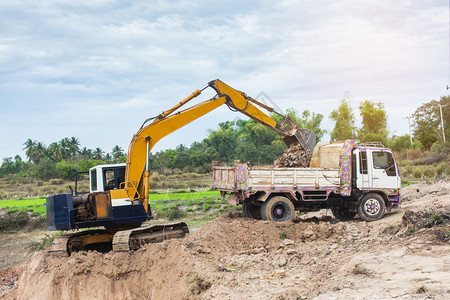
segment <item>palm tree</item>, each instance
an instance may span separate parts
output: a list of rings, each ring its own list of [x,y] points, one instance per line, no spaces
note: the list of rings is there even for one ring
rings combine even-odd
[[[104,151],[100,148],[96,148],[93,152],[93,158],[99,160],[103,159],[103,157]]]
[[[106,160],[108,162],[112,162],[112,157],[110,153],[106,153],[105,158],[104,156],[104,160]]]
[[[22,145],[26,146],[22,149],[27,151],[25,153],[28,158],[28,161],[32,161],[34,157],[34,152],[36,144],[36,141],[30,140],[32,139],[27,139],[27,141]]]
[[[64,159],[68,158],[70,155],[70,142],[68,138],[67,137],[59,141],[62,157]]]
[[[41,142],[37,142],[35,147],[34,154],[33,162],[35,163],[39,163],[40,160],[46,156],[47,152],[46,146]]]
[[[51,159],[55,162],[60,162],[63,158],[63,157],[60,144],[56,142],[53,143],[48,146],[47,151],[47,153],[50,158]]]
[[[124,154],[123,149],[122,149],[117,145],[115,146],[114,146],[111,153],[113,157],[115,162],[117,162],[120,158],[120,157],[124,156]]]
[[[79,152],[80,155],[86,158],[93,158],[93,152],[92,150],[85,147],[83,147]]]
[[[72,156],[76,156],[79,152],[80,143],[78,138],[72,137],[71,137],[69,141],[69,144],[70,152]]]

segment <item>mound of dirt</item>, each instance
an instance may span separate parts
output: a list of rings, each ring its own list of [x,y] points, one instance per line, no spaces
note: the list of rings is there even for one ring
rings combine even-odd
[[[417,229],[426,228],[430,228],[437,225],[443,225],[449,223],[450,219],[450,207],[445,209],[418,211],[410,211],[408,210],[404,212],[402,219],[402,224],[404,227],[413,226]]]
[[[450,195],[450,181],[441,180],[436,182],[429,182],[411,185],[406,187],[401,190],[402,201],[405,202],[412,201],[423,197],[432,195],[439,196]]]
[[[18,281],[18,273],[13,270],[4,270],[0,272],[0,295],[3,295],[8,293],[15,288],[16,285]]]
[[[420,220],[434,218],[428,212],[437,213],[440,217],[446,212],[441,210],[450,205],[450,196],[432,192],[440,186],[445,187],[447,183],[436,183],[429,187],[430,193],[412,199],[404,205],[408,212],[396,211],[375,222],[365,222],[357,218],[347,222],[342,222],[330,217],[328,211],[315,212],[296,217],[295,222],[277,223],[243,218],[243,213],[231,212],[192,231],[186,238],[149,245],[135,252],[119,253],[78,252],[67,258],[58,257],[42,252],[37,254],[22,267],[9,270],[20,277],[13,291],[3,295],[4,299],[77,299],[92,298],[115,299],[338,299],[359,298],[363,299],[380,298],[448,298],[450,289],[448,278],[448,267],[450,263],[450,249],[448,240],[436,241],[432,233],[437,227],[445,234],[450,230],[446,217],[443,222],[429,228],[425,226],[407,236],[386,230],[386,228],[403,228],[413,224],[419,228]]]

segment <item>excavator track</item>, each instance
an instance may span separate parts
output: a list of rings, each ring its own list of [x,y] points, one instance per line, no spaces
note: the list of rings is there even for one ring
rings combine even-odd
[[[79,244],[81,238],[102,235],[106,234],[106,230],[89,230],[60,236],[55,238],[52,243],[52,246],[47,249],[47,253],[57,256],[68,256],[72,252],[80,249],[75,249],[83,246]]]
[[[125,251],[136,250],[148,243],[155,243],[174,238],[183,238],[189,231],[187,224],[183,222],[174,223],[159,225],[155,225],[126,230],[117,232],[113,239],[113,251],[121,252]]]

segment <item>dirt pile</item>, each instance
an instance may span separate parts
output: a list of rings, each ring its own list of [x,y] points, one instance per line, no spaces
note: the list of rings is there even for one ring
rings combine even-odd
[[[290,168],[297,167],[301,167],[305,168],[309,167],[312,155],[311,151],[306,151],[302,148],[300,144],[294,144],[287,148],[284,152],[282,156],[278,159],[273,162],[276,167],[286,167]]]
[[[3,295],[8,293],[15,288],[19,278],[17,272],[16,272],[12,270],[4,270],[0,272],[0,295]]]
[[[18,284],[12,291],[4,295],[4,299],[81,299],[85,298],[118,299],[336,299],[358,298],[363,299],[410,298],[448,298],[450,294],[449,272],[450,260],[449,240],[437,239],[433,233],[438,227],[443,233],[450,232],[450,226],[446,220],[429,228],[425,226],[407,235],[399,230],[413,224],[419,224],[411,218],[417,215],[417,220],[428,219],[429,215],[420,215],[422,211],[444,213],[443,209],[450,205],[450,196],[434,193],[412,198],[405,205],[405,210],[413,212],[395,211],[379,221],[367,223],[357,218],[347,222],[340,222],[330,216],[328,211],[311,213],[297,217],[295,222],[277,223],[243,218],[242,213],[232,212],[204,225],[181,240],[170,240],[160,244],[152,244],[135,252],[117,253],[79,252],[68,258],[54,257],[45,253],[38,253],[23,267],[14,270],[19,276]],[[436,183],[430,190],[444,188],[447,183]],[[405,217],[409,223],[403,224]]]
[[[402,188],[401,193],[403,203],[404,202],[412,201],[426,196],[441,196],[450,195],[450,181],[441,180],[437,182],[427,182],[418,184],[410,185],[406,187]]]

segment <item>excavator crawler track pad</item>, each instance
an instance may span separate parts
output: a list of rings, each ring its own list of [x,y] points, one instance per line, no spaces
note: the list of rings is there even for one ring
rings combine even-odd
[[[189,231],[187,224],[183,222],[173,223],[161,225],[155,225],[143,227],[122,231],[117,232],[113,240],[113,251],[125,251],[136,250],[146,244],[151,243],[157,243],[166,240],[174,238],[183,238]]]

